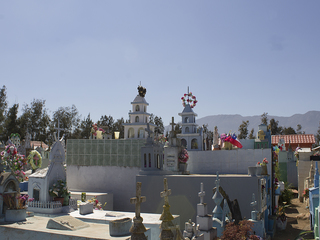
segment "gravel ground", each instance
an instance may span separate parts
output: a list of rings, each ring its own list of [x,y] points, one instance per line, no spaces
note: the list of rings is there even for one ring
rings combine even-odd
[[[309,234],[303,237],[304,238],[299,238],[299,234],[306,231],[310,231],[310,223],[309,216],[310,216],[308,207],[307,209],[306,207],[306,203],[301,203],[298,198],[294,198],[292,201],[291,206],[286,209],[287,221],[287,226],[285,230],[281,231],[282,230],[277,230],[275,235],[274,240],[285,240],[306,239],[314,239],[313,234]]]

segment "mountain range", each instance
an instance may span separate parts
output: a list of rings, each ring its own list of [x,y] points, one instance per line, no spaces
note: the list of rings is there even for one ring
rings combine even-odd
[[[255,136],[259,128],[258,127],[261,123],[261,116],[242,116],[238,114],[230,115],[225,115],[221,114],[219,115],[213,115],[200,118],[196,119],[196,123],[200,126],[208,124],[208,130],[213,131],[215,126],[217,126],[219,134],[224,133],[234,132],[237,134],[239,133],[238,129],[242,122],[243,121],[249,121],[248,130],[249,134],[253,127]],[[320,115],[320,111],[310,111],[304,114],[295,114],[289,117],[281,117],[277,116],[267,115],[268,123],[272,118],[278,121],[278,126],[287,127],[291,127],[296,130],[299,123],[302,127],[301,131],[307,134],[316,134],[319,128]],[[166,130],[168,130],[171,128],[167,125]],[[181,121],[178,122],[181,124]]]

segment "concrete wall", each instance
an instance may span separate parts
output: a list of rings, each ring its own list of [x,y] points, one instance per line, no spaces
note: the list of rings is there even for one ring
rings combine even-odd
[[[136,177],[136,181],[142,183],[142,196],[146,196],[146,202],[141,204],[141,211],[151,213],[161,213],[163,208],[164,200],[160,196],[160,192],[164,190],[163,181],[165,177],[168,179],[168,187],[172,193],[169,197],[169,201],[171,213],[180,215],[180,226],[184,226],[184,223],[190,219],[195,222],[196,220],[196,208],[200,200],[197,193],[200,192],[200,183],[203,181],[205,194],[204,201],[208,207],[208,214],[212,214],[215,204],[212,199],[213,195],[213,189],[215,186],[216,175],[181,175],[153,176],[144,176],[140,175]],[[225,190],[231,201],[237,198],[240,206],[242,217],[251,218],[252,207],[250,207],[250,203],[252,200],[252,194],[253,192],[258,200],[258,181],[261,177],[251,177],[247,175],[220,175],[220,186]]]
[[[128,167],[106,166],[76,166],[72,165],[67,167],[67,180],[68,186],[70,191],[90,192],[113,193],[113,209],[116,211],[135,211],[134,205],[129,203],[131,198],[136,196],[136,186],[135,177],[139,172],[140,168],[136,167]]]
[[[207,151],[189,152],[189,157],[187,170],[194,174],[215,174],[218,170],[220,174],[248,174],[248,166],[256,166],[257,162],[261,162],[265,157],[270,162],[267,165],[269,175],[271,172],[271,149],[239,149],[237,150],[227,150]]]
[[[304,189],[304,184],[305,178],[309,176],[309,173],[312,161],[310,161],[310,158],[311,152],[301,152],[299,153],[298,172],[298,192],[300,200],[301,202],[303,198],[304,197],[302,197]]]

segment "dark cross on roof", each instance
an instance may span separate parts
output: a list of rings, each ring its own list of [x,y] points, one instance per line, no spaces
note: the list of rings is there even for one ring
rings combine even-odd
[[[61,128],[60,127],[60,121],[58,118],[58,127],[57,128],[53,128],[58,131],[58,140],[60,140],[60,131],[65,129]]]
[[[164,178],[164,192],[163,190],[160,194],[160,196],[164,198],[165,204],[165,205],[169,205],[168,196],[171,195],[171,189],[168,189],[167,178]]]
[[[149,132],[148,133],[148,137],[150,138],[151,137],[151,133],[153,133],[153,132],[150,128],[149,123],[147,123],[147,128],[145,128],[145,131]]]
[[[201,181],[201,190],[198,194],[198,195],[200,198],[200,203],[203,204],[203,198],[205,195],[205,191],[203,189],[203,184]]]
[[[136,185],[136,197],[130,199],[130,203],[133,204],[135,204],[135,210],[136,218],[140,218],[140,214],[141,212],[140,207],[141,203],[146,201],[146,197],[145,196],[141,196],[141,182],[137,182]]]

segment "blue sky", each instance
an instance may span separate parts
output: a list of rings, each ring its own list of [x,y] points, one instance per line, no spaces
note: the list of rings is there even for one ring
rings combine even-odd
[[[174,115],[176,121],[180,120],[178,113],[182,111],[181,98],[189,86],[192,93],[197,97],[198,103],[194,110],[200,118],[210,115],[225,114],[239,114],[243,116],[260,115],[267,111],[269,115],[286,116],[319,109],[320,44],[320,0],[301,1],[281,0],[258,1],[254,0],[229,1],[215,0],[206,1],[172,0],[151,1],[147,0],[113,1],[29,1],[0,1],[0,85],[6,85],[9,108],[15,103],[30,104],[34,98],[46,100],[46,106],[51,114],[61,106],[66,107],[74,104],[84,119],[90,113],[93,122],[99,120],[101,115],[111,115],[116,119],[123,117],[127,120],[131,102],[135,98],[140,81],[147,90],[146,99],[149,104],[148,112],[161,116],[166,126]]]

